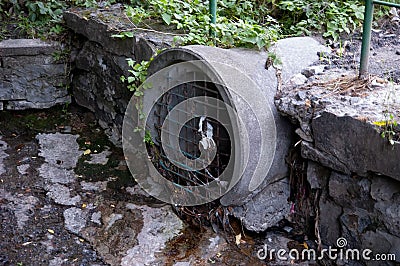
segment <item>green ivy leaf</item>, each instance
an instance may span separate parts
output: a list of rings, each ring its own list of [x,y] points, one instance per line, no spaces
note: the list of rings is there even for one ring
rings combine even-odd
[[[134,36],[133,32],[125,32],[123,33],[125,37],[129,38],[133,38]]]
[[[170,14],[164,13],[163,12],[162,17],[163,21],[168,25],[170,25],[172,18],[172,16]]]
[[[136,90],[134,93],[134,96],[139,97],[143,96],[145,94],[141,91]]]
[[[130,76],[127,78],[128,82],[128,83],[132,83],[135,82],[136,78],[132,76]]]

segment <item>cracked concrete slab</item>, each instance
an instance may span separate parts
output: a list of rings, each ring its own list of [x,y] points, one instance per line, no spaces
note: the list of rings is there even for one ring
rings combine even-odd
[[[97,154],[93,154],[89,155],[91,156],[90,160],[86,160],[85,162],[91,164],[95,164],[106,165],[109,159],[108,157],[110,156],[112,152],[108,150],[110,149],[107,147],[103,152]]]
[[[36,138],[39,142],[41,148],[40,149],[39,155],[45,158],[46,162],[52,165],[67,169],[71,169],[75,167],[79,158],[82,154],[82,151],[79,150],[79,146],[76,140],[80,136],[76,135],[55,133],[53,134],[38,134]]]
[[[79,184],[81,184],[82,190],[89,191],[103,191],[107,189],[107,185],[108,181],[89,182],[84,181],[83,181]]]
[[[73,196],[71,196],[71,192],[69,188],[63,185],[59,184],[56,184],[58,183],[47,186],[46,189],[48,191],[46,195],[57,203],[57,204],[69,206],[74,206],[81,201],[81,197],[79,195]]]
[[[161,251],[165,247],[165,243],[170,239],[179,234],[183,227],[182,221],[172,212],[171,207],[153,208],[146,206],[141,206],[130,203],[126,207],[133,210],[138,209],[142,211],[143,219],[143,227],[137,238],[140,243],[127,251],[127,255],[121,259],[121,265],[126,266],[130,266],[153,265],[157,260],[155,254]]]
[[[47,181],[51,183],[66,184],[72,183],[76,179],[74,171],[72,170],[67,169],[58,167],[48,163],[44,163],[38,170],[39,170],[40,176],[41,176]]]
[[[24,229],[25,224],[34,213],[35,207],[39,200],[33,196],[26,196],[22,194],[13,195],[10,193],[0,188],[0,200],[4,199],[8,201],[7,207],[13,211],[17,221],[17,225],[19,229]]]
[[[79,208],[74,207],[67,209],[63,212],[64,216],[65,222],[64,222],[66,229],[75,234],[78,234],[86,225],[86,221],[87,217],[86,213]]]

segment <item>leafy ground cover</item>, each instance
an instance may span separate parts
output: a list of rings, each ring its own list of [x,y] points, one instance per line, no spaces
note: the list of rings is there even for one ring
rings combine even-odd
[[[210,24],[209,1],[193,0],[188,1],[180,0],[108,0],[104,1],[88,0],[71,0],[67,1],[55,0],[7,0],[0,3],[0,22],[3,26],[0,33],[0,39],[24,37],[31,38],[59,38],[65,30],[62,23],[62,13],[65,9],[73,7],[87,7],[106,8],[115,3],[123,5],[127,15],[135,25],[142,27],[151,27],[152,22],[157,21],[169,26],[181,32],[180,42],[191,44],[197,44],[216,45],[222,47],[256,47],[260,48],[268,46],[270,42],[283,37],[298,35],[309,35],[317,32],[327,38],[331,38],[337,41],[342,34],[348,34],[359,29],[362,23],[364,9],[363,2],[355,0],[347,1],[326,1],[298,0],[293,1],[277,0],[218,0],[216,24]],[[383,7],[377,7],[376,12],[379,18],[388,13],[388,9]]]

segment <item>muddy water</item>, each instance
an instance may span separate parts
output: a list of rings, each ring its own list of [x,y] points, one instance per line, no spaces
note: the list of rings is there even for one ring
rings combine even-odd
[[[256,256],[256,242],[249,236],[245,236],[240,229],[236,232],[228,232],[220,228],[199,225],[188,220],[183,221],[178,215],[179,210],[150,197],[137,186],[127,169],[122,152],[110,144],[103,133],[97,126],[93,114],[72,105],[68,110],[61,108],[55,108],[45,112],[0,112],[0,216],[1,222],[0,265],[265,265]]]

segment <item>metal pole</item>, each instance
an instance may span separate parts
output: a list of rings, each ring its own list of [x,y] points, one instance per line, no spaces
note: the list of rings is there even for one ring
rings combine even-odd
[[[365,0],[365,10],[364,17],[363,30],[362,45],[361,50],[360,69],[359,78],[363,77],[367,74],[368,70],[369,53],[370,49],[371,33],[373,17],[373,9],[374,1],[372,0]]]
[[[217,4],[217,0],[209,0],[209,7],[211,19],[211,24],[215,26],[216,22],[216,16]],[[215,32],[211,27],[210,31],[211,35],[215,37]]]
[[[373,3],[374,4],[384,5],[387,6],[391,7],[400,8],[400,4],[388,2],[378,0],[374,0]]]

